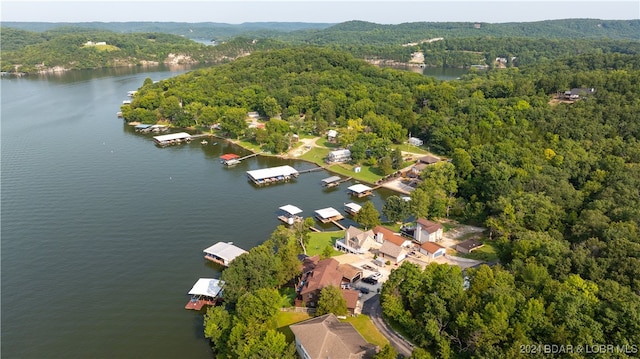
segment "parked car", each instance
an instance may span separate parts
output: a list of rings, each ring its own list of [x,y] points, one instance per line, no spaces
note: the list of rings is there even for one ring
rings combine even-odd
[[[378,272],[373,274],[370,277],[376,280],[376,281],[380,279],[382,276],[382,274]]]
[[[370,292],[368,288],[364,287],[360,287],[359,290],[362,294],[368,294]]]
[[[361,280],[361,281],[368,284],[373,284],[371,285],[377,284],[378,280],[371,277],[366,277]]]

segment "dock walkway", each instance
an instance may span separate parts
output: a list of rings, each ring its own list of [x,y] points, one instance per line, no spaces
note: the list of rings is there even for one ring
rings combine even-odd
[[[346,227],[345,227],[339,223],[335,220],[331,220],[330,222],[334,224],[336,226],[342,230],[346,230]]]

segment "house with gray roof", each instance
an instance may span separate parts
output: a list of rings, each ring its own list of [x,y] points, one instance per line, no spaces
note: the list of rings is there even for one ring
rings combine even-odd
[[[328,314],[291,325],[290,328],[295,337],[296,350],[302,359],[323,359],[330,358],[353,359],[365,359],[372,358],[378,350],[377,346],[367,342],[362,336],[350,323],[344,322],[340,322],[336,316],[332,313]]]

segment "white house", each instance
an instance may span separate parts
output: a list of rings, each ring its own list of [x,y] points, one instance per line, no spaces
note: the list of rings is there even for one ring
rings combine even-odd
[[[421,146],[423,145],[423,141],[420,139],[415,137],[411,137],[408,139],[408,143],[417,146]]]
[[[347,162],[351,160],[351,154],[350,150],[346,149],[342,149],[344,150],[338,150],[330,152],[327,157],[327,162],[332,163],[343,162]]]
[[[338,134],[336,130],[329,130],[327,134],[327,140],[332,143],[336,141],[337,137]]]
[[[416,228],[414,234],[414,238],[417,242],[421,243],[430,242],[438,242],[442,240],[443,232],[443,227],[440,223],[433,222],[423,218],[419,218],[417,221]]]

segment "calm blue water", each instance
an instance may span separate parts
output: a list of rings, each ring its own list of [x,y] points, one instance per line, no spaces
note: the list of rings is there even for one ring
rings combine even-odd
[[[211,358],[209,347],[202,334],[202,315],[185,309],[186,293],[199,277],[218,277],[219,273],[202,259],[202,250],[218,241],[232,241],[246,250],[264,241],[280,222],[276,219],[277,207],[292,203],[305,211],[303,215],[312,216],[314,210],[330,206],[341,210],[343,203],[351,200],[344,191],[350,183],[330,192],[323,191],[319,182],[330,174],[322,171],[302,174],[296,182],[257,189],[246,180],[245,171],[289,163],[298,169],[310,168],[309,163],[254,157],[233,168],[225,168],[218,161],[218,156],[226,152],[244,153],[223,141],[203,146],[197,140],[188,145],[165,148],[154,147],[150,135],[140,135],[115,116],[128,90],[136,90],[147,77],[158,80],[182,73],[185,69],[162,69],[147,72],[135,69],[76,72],[54,77],[6,78],[1,79],[1,239],[2,313],[1,357],[9,358]],[[390,192],[381,190],[372,199],[379,210]]]

